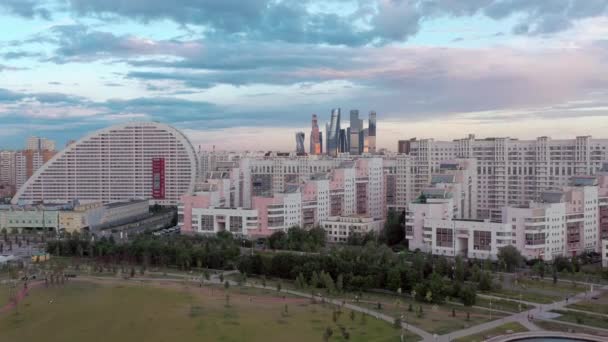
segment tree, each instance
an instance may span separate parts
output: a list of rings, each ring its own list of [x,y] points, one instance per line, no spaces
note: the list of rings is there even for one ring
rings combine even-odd
[[[401,327],[401,318],[398,317],[394,319],[393,326],[396,329],[400,329]]]
[[[533,267],[535,273],[542,279],[544,278],[545,274],[545,263],[541,260],[540,260],[536,262]]]
[[[480,278],[480,273],[481,271],[478,265],[476,264],[475,263],[471,269],[471,279],[476,282],[479,282]]]
[[[333,280],[331,276],[328,272],[322,272],[321,276],[323,279],[323,283],[328,292],[331,293],[335,290],[335,285]]]
[[[460,294],[460,298],[464,306],[470,307],[476,304],[476,292],[475,290],[472,286],[468,285],[463,287]]]
[[[323,337],[324,341],[329,341],[333,334],[333,330],[329,327],[327,327],[324,332]]]
[[[461,256],[457,256],[455,260],[454,271],[454,279],[458,282],[464,282],[465,278],[465,272],[464,263]]]
[[[492,271],[493,267],[493,265],[491,260],[488,256],[488,258],[484,260],[483,266],[483,270],[488,271]]]
[[[552,275],[553,279],[553,284],[557,284],[558,279],[558,275],[557,268],[555,267],[553,267],[553,271]]]
[[[520,267],[523,262],[524,258],[516,247],[511,245],[509,245],[499,249],[498,256],[498,260],[504,265],[506,272],[513,272],[516,268]]]
[[[572,257],[572,272],[576,272],[575,273],[580,271],[580,267],[579,258],[577,256],[573,256],[575,257]]]
[[[488,272],[484,271],[480,274],[479,285],[479,290],[482,291],[490,291],[492,288],[492,281],[491,274]]]
[[[343,275],[341,274],[339,274],[336,281],[336,288],[339,293],[341,293],[343,289]]]
[[[302,288],[306,287],[306,281],[302,273],[299,273],[297,277],[296,278],[295,283],[296,287],[301,289]]]
[[[394,267],[389,270],[387,277],[387,287],[392,291],[397,291],[397,289],[401,288],[401,275],[400,270],[395,267]]]
[[[433,294],[431,299],[427,301],[435,303],[442,303],[445,299],[446,294],[445,291],[442,277],[436,273],[432,273],[429,283],[429,292]]]
[[[424,312],[422,306],[419,306],[416,314],[418,318],[422,318],[424,316]]]
[[[405,229],[403,225],[405,221],[405,211],[398,212],[393,209],[388,211],[387,218],[384,225],[383,232],[383,237],[388,245],[394,245],[402,242],[405,237]]]

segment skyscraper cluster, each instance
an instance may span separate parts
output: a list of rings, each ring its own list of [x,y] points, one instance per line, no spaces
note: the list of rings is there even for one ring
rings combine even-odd
[[[341,108],[336,108],[331,111],[330,121],[326,123],[325,134],[325,150],[323,147],[323,134],[319,131],[318,118],[316,114],[312,114],[312,122],[309,153],[312,155],[317,155],[326,154],[330,156],[336,156],[340,153],[348,153],[351,155],[360,155],[364,153],[376,153],[376,112],[372,111],[369,113],[368,128],[364,128],[364,120],[359,118],[359,111],[355,109],[350,111],[350,126],[346,128],[342,128],[341,115]],[[300,140],[305,138],[299,131],[296,135],[296,152],[300,155]]]

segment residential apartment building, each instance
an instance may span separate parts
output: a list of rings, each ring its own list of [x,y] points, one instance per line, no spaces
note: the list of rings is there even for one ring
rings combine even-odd
[[[233,168],[220,184],[211,179],[197,186],[198,191],[191,195],[183,196],[179,208],[179,221],[184,233],[199,232],[197,215],[212,215],[204,210],[211,209],[215,210],[213,215],[222,209],[220,216],[226,216],[228,211],[234,211],[237,217],[242,210],[255,210],[247,213],[253,218],[242,231],[251,236],[267,236],[278,230],[285,230],[294,226],[309,228],[319,224],[331,216],[349,216],[368,217],[381,221],[386,214],[384,161],[380,158],[330,158],[318,156],[297,156],[290,154],[269,154],[262,157],[248,157],[240,159],[237,167]],[[221,230],[226,226],[220,224],[213,227]],[[258,227],[251,227],[255,221]]]
[[[474,135],[470,135],[466,138],[450,141],[438,141],[427,139],[409,141],[410,168],[412,172],[411,191],[418,194],[425,183],[424,179],[429,177],[432,172],[438,168],[442,160],[458,158],[473,158],[477,160],[479,201],[478,210],[478,217],[500,221],[501,208],[510,205],[523,205],[538,198],[543,191],[559,190],[568,185],[571,177],[578,175],[595,175],[602,167],[602,163],[608,160],[608,139],[593,139],[587,135],[572,139],[554,140],[548,137],[540,137],[535,140],[520,140],[509,138],[496,138],[476,139]]]
[[[337,243],[344,243],[348,241],[348,238],[354,234],[361,234],[361,235],[372,232],[379,233],[384,224],[384,220],[376,219],[368,217],[351,217],[333,216],[321,221],[320,222],[320,227],[326,231],[326,238],[328,242]]]
[[[196,153],[190,141],[178,130],[168,125],[151,122],[133,122],[112,126],[92,133],[65,148],[40,168],[21,186],[12,200],[12,204],[29,204],[42,202],[63,203],[76,199],[82,202],[98,202],[109,203],[130,200],[134,198],[146,199],[162,205],[173,205],[177,203],[181,195],[192,192],[199,173]],[[31,170],[26,162],[26,170]],[[21,161],[17,159],[18,168]],[[38,161],[44,162],[44,157]]]

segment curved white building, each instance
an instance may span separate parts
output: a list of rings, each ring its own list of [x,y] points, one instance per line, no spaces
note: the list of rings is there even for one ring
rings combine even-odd
[[[17,204],[40,202],[64,202],[76,199],[83,201],[100,201],[107,203],[137,198],[148,199],[153,203],[164,205],[176,205],[180,196],[193,191],[198,171],[198,162],[194,148],[188,139],[179,131],[169,125],[151,122],[137,122],[116,125],[92,133],[67,147],[42,166],[19,190],[11,202]]]

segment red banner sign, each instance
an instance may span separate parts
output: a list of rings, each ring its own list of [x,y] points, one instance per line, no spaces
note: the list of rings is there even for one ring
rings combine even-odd
[[[154,158],[152,161],[152,197],[155,199],[165,199],[165,162],[164,158]]]

